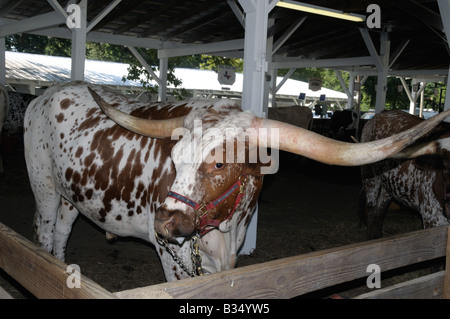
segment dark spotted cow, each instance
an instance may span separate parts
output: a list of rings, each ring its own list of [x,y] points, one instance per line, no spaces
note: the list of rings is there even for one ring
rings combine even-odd
[[[37,97],[36,95],[14,92],[8,92],[9,98],[9,108],[3,126],[3,130],[6,134],[10,135],[23,134],[23,126],[25,113],[27,108],[31,101]]]
[[[421,139],[415,148],[410,149],[414,151],[400,153],[395,157],[416,157],[412,159],[388,159],[362,167],[362,179],[365,196],[365,206],[363,219],[367,224],[367,234],[369,238],[376,238],[382,236],[383,221],[388,207],[393,200],[398,203],[421,213],[424,228],[448,224],[450,209],[450,123],[442,122],[425,138]],[[374,116],[365,126],[362,132],[361,142],[373,141],[397,134],[425,121],[419,117],[408,114],[402,111],[385,111]]]
[[[8,92],[5,87],[0,86],[0,131],[4,136],[15,137],[20,142],[16,145],[21,145],[21,139],[23,135],[23,125],[25,112],[28,105],[37,96],[29,94],[14,92]],[[3,163],[2,165],[3,146],[0,150],[0,174],[4,173]]]
[[[280,122],[256,117],[248,112],[244,112],[229,100],[194,102],[143,104],[100,86],[89,86],[85,83],[76,82],[50,88],[30,104],[25,115],[25,156],[31,185],[36,201],[35,227],[37,240],[42,247],[59,258],[64,259],[66,243],[73,223],[79,212],[111,234],[141,238],[154,244],[161,259],[167,281],[196,275],[195,265],[207,274],[235,267],[237,250],[241,245],[262,184],[266,166],[272,166],[270,159],[263,161],[261,155],[265,147],[278,148],[330,164],[343,165],[359,165],[374,162],[399,151],[448,115],[444,114],[432,122],[388,139],[371,143],[350,144],[332,140],[304,129]],[[191,260],[191,254],[197,247],[201,257],[201,264],[198,258]],[[253,158],[254,150],[260,155]]]
[[[358,120],[358,116],[356,111],[350,109],[346,109],[341,111],[338,110],[334,112],[330,120],[330,136],[334,139],[349,142],[353,141],[352,140],[351,136],[356,137],[356,129]]]

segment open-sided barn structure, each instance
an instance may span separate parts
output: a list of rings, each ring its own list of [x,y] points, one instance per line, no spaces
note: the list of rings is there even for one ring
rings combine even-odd
[[[147,69],[152,72],[135,48],[140,47],[157,49],[160,62],[160,74],[154,76],[159,85],[159,100],[166,99],[166,80],[168,61],[171,57],[203,53],[244,59],[244,78],[242,92],[242,108],[260,116],[264,115],[278,88],[275,81],[278,69],[313,67],[333,68],[339,78],[341,70],[350,71],[349,85],[342,83],[349,100],[353,102],[357,76],[361,84],[368,75],[378,77],[376,111],[384,109],[387,76],[411,77],[422,83],[439,79],[448,82],[449,72],[450,2],[446,0],[407,0],[395,1],[381,0],[367,1],[353,0],[349,1],[307,0],[302,2],[285,0],[197,0],[193,1],[141,0],[64,1],[52,0],[7,0],[0,3],[0,84],[5,84],[5,37],[16,33],[28,33],[72,39],[72,57],[71,80],[85,80],[85,55],[86,41],[103,42],[127,46]],[[450,99],[447,94],[445,109],[450,109]],[[412,101],[419,92],[409,92]],[[342,18],[355,17],[352,21]],[[336,11],[344,14],[336,17]]]

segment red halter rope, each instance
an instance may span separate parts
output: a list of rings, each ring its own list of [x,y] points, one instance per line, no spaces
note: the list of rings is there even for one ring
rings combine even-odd
[[[245,184],[246,175],[241,175],[237,181],[225,192],[220,196],[208,204],[200,204],[182,195],[172,191],[169,191],[168,196],[175,199],[180,201],[193,208],[194,208],[196,215],[200,218],[200,223],[198,227],[198,235],[203,236],[214,228],[217,228],[221,222],[230,219],[234,213],[238,206],[244,194],[243,192]],[[239,192],[235,201],[233,208],[224,220],[213,219],[208,217],[207,213],[218,205],[232,194],[236,189],[239,189]],[[244,176],[244,181],[240,181],[242,176]],[[212,227],[208,229],[207,227]]]

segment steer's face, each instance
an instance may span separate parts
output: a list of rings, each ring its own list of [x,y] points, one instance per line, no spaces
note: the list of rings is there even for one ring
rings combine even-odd
[[[181,195],[193,202],[203,205],[208,204],[222,195],[235,183],[246,176],[261,176],[259,163],[250,163],[248,158],[242,156],[249,152],[248,143],[238,143],[239,137],[245,127],[250,127],[251,115],[232,109],[224,112],[218,112],[214,110],[202,110],[201,121],[187,119],[188,127],[174,133],[173,138],[179,139],[172,151],[172,157],[176,170],[176,177],[170,191]],[[183,237],[189,236],[196,232],[200,224],[200,213],[205,213],[204,209],[199,212],[179,199],[167,197],[157,212],[155,218],[155,228],[160,235],[168,238]],[[208,218],[221,221],[225,220],[234,206],[239,190],[238,188],[216,206],[206,212]]]

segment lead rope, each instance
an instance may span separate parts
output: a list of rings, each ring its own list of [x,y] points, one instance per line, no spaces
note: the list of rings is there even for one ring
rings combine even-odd
[[[188,267],[173,249],[168,244],[167,238],[160,238],[155,231],[155,236],[159,244],[165,247],[165,248],[169,253],[173,259],[189,276],[193,277],[198,276],[202,276],[203,272],[201,264],[201,256],[199,250],[198,236],[194,236],[190,239],[191,255],[192,264],[193,264],[192,270],[188,269]]]

